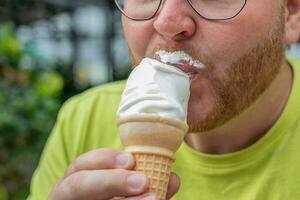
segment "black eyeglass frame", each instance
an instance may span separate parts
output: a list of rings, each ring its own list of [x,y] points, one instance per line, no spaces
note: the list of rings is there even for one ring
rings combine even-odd
[[[247,3],[248,0],[244,0],[244,3],[240,10],[233,16],[232,17],[222,18],[210,18],[206,17],[196,10],[196,9],[191,2],[191,0],[187,0],[187,1],[194,11],[195,12],[201,17],[206,20],[227,20],[232,19],[239,15],[245,7]],[[114,0],[115,3],[118,8],[123,15],[132,20],[137,21],[146,21],[151,19],[155,17],[155,16],[159,10],[164,0],[160,0],[160,2],[157,9],[152,16],[151,16],[147,18],[134,18],[127,15],[120,6],[119,3],[116,2],[119,0]]]

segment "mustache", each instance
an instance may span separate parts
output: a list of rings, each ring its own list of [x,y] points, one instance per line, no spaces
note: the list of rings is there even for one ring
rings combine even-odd
[[[189,64],[191,66],[198,68],[204,68],[205,66],[198,60],[194,60],[190,55],[183,51],[168,52],[164,50],[159,50],[161,51],[156,52],[156,56],[157,54],[159,56],[161,61],[164,63],[176,64],[183,63]]]
[[[161,43],[157,44],[153,47],[149,46],[147,50],[146,49],[145,57],[147,57],[161,61],[160,56],[157,52],[162,51],[170,52],[170,53],[183,51],[184,52],[189,55],[192,59],[198,63],[199,63],[204,66],[201,73],[205,76],[211,76],[214,72],[216,70],[216,66],[214,64],[213,60],[207,55],[203,53],[202,53],[200,49],[196,49],[192,47],[185,45],[180,45],[176,43],[170,44]]]

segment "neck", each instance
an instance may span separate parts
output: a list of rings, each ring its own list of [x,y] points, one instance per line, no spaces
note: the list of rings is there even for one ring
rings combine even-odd
[[[273,126],[283,111],[288,99],[292,85],[292,71],[290,66],[285,62],[281,67],[280,71],[267,90],[257,100],[254,104],[237,117],[231,120],[222,126],[210,131],[202,133],[188,134],[185,139],[186,143],[195,150],[205,153],[214,154],[223,154],[238,151],[248,147],[253,144],[267,133],[269,129]]]

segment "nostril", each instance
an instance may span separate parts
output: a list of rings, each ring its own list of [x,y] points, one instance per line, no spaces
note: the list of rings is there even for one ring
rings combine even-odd
[[[191,35],[190,34],[186,32],[181,32],[183,33],[178,34],[171,38],[168,38],[173,40],[176,41],[180,41],[185,40],[191,37]]]
[[[159,17],[158,18],[154,23],[153,25],[156,31],[161,35],[165,37],[167,37],[171,39],[183,39],[191,37],[195,34],[196,29],[196,25],[194,21],[194,20],[187,16],[186,17],[170,18],[165,18],[163,19]]]
[[[180,34],[184,37],[190,37],[194,35],[195,31],[191,32],[193,31],[184,31]]]
[[[185,31],[182,32],[176,35],[171,39],[176,40],[177,40],[177,41],[186,39],[187,38],[191,37],[191,34],[189,32]]]

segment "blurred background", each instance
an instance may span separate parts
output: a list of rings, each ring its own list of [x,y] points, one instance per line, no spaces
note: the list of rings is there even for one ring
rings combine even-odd
[[[32,174],[37,164],[42,149],[54,123],[59,108],[66,99],[91,87],[108,82],[124,79],[128,76],[130,69],[129,59],[120,24],[120,14],[116,9],[112,0],[0,0],[0,200],[18,200],[25,199],[29,191],[29,185]],[[300,45],[299,43],[287,49],[287,54],[300,58]]]

